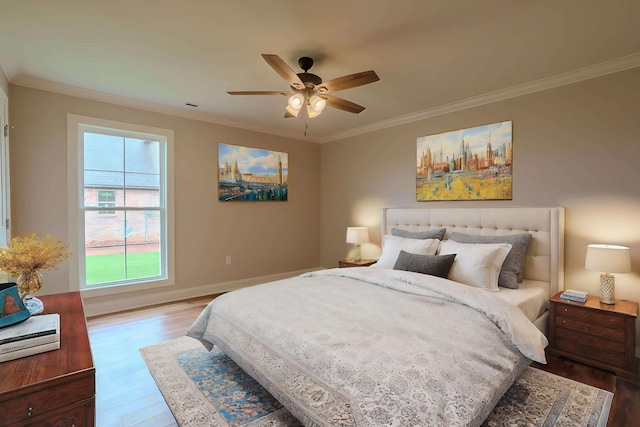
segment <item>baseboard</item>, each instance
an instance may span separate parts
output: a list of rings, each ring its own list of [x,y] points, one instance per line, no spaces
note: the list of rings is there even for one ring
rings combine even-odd
[[[193,298],[223,293],[250,286],[297,276],[305,272],[318,270],[323,268],[314,268],[249,278],[194,287],[181,287],[177,285],[164,288],[135,292],[134,296],[130,293],[116,293],[112,295],[89,296],[83,294],[84,309],[86,317],[91,317],[139,308]]]

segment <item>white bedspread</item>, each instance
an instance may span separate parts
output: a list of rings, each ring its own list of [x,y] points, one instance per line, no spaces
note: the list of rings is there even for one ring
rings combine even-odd
[[[532,359],[543,362],[546,339],[519,309],[492,296],[489,292],[436,277],[401,271],[364,268],[350,268],[318,271],[294,278],[238,290],[214,299],[201,314],[188,333],[208,345],[215,344],[265,387],[306,426],[384,426],[480,425],[504,393]]]

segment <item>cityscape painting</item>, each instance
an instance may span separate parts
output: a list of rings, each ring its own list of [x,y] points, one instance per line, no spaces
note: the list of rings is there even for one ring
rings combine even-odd
[[[502,122],[417,138],[417,156],[416,197],[417,201],[482,200],[512,200],[512,158],[513,152],[512,129],[512,121]]]
[[[269,150],[218,143],[218,196],[220,201],[288,201],[288,154]]]

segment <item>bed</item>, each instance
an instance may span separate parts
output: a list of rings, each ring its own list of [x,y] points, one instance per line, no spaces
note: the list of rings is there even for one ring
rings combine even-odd
[[[383,251],[378,266],[320,270],[297,277],[237,290],[212,300],[187,333],[209,347],[217,346],[260,383],[306,426],[439,425],[480,425],[520,373],[534,360],[544,364],[546,300],[563,286],[562,270],[564,210],[556,208],[397,209],[382,209],[381,224]],[[530,235],[517,289],[488,289],[442,277],[394,267],[390,268],[383,261],[397,242],[407,258],[451,263],[449,276],[468,277],[469,259],[493,265],[486,274],[491,286],[497,286],[496,262],[502,279],[502,265],[514,244],[474,242],[461,244],[451,238],[478,240],[499,236]],[[443,230],[443,239],[415,238],[415,234]],[[422,255],[403,250],[420,246],[432,252]],[[484,264],[468,280],[482,282]],[[409,232],[413,237],[386,237]]]

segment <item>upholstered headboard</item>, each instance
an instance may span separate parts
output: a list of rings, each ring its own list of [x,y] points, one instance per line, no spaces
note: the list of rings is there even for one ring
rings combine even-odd
[[[507,207],[503,208],[382,208],[381,235],[390,234],[393,227],[414,232],[446,227],[445,239],[454,231],[469,234],[490,236],[526,233],[531,233],[533,237],[527,253],[523,275],[525,279],[549,282],[549,294],[553,295],[564,288],[564,209],[560,207],[545,208],[533,207]]]

